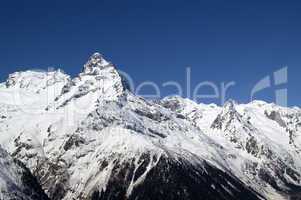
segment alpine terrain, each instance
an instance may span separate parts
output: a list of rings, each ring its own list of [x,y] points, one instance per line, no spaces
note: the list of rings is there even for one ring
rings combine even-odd
[[[117,70],[114,65],[106,61],[100,53],[94,53],[76,77],[71,77],[60,70],[48,72],[36,71],[28,71],[12,73],[5,82],[0,84],[0,199],[32,200],[39,199],[62,200],[219,200],[250,200],[265,199],[272,200],[301,199],[301,108],[287,108],[260,101],[254,101],[247,104],[238,104],[231,100],[223,106],[201,104],[179,97],[170,97],[160,100],[146,100],[133,94],[126,79]]]

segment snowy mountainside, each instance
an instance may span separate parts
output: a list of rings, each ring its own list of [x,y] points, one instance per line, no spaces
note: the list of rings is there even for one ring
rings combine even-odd
[[[232,101],[223,106],[201,104],[179,97],[171,97],[158,101],[148,101],[131,93],[124,79],[118,72],[114,65],[106,61],[101,54],[95,52],[84,66],[81,73],[73,78],[60,71],[48,72],[39,72],[31,71],[14,73],[5,83],[0,85],[0,143],[13,157],[22,161],[36,178],[50,199],[57,200],[81,199],[85,200],[114,199],[189,199],[193,200],[206,199],[278,199],[301,198],[301,160],[300,156],[301,140],[301,110],[297,108],[283,108],[275,105],[257,101],[246,104],[238,104]]]
[[[231,168],[238,164],[240,167],[240,171],[234,171],[237,176],[246,177],[250,178],[259,185],[253,183],[253,187],[258,191],[263,191],[267,196],[277,194],[274,190],[286,193],[300,193],[300,177],[301,173],[300,162],[300,141],[298,137],[300,133],[296,127],[298,127],[298,117],[301,111],[299,108],[285,108],[272,104],[259,101],[255,101],[248,104],[238,104],[233,101],[229,101],[222,108],[215,108],[215,105],[207,105],[201,104],[197,106],[195,102],[177,97],[163,99],[161,103],[164,107],[171,108],[180,114],[188,118],[189,121],[199,121],[193,124],[200,129],[213,140],[225,147],[231,147],[231,149],[236,151],[235,156],[240,155],[251,160],[245,162],[244,159],[233,159],[232,164],[228,167]],[[198,113],[199,118],[195,118],[195,114],[190,113]],[[192,112],[188,112],[193,107]],[[214,111],[210,110],[214,107]]]
[[[0,199],[7,200],[47,200],[48,198],[42,189],[37,180],[30,172],[21,162],[12,158],[5,150],[0,147]]]

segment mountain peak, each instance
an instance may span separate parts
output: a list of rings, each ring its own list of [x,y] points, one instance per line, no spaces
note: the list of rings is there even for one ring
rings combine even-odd
[[[231,110],[235,110],[235,106],[237,105],[236,101],[235,101],[231,99],[227,101],[223,106],[224,109],[228,111]]]
[[[86,64],[85,64],[83,69],[83,73],[89,75],[95,75],[99,74],[100,70],[104,69],[105,68],[111,64],[103,58],[103,55],[97,52],[90,56],[90,57]]]
[[[233,100],[228,100],[224,105],[222,110],[215,120],[214,121],[211,126],[211,128],[216,129],[214,128],[221,129],[227,129],[227,128],[233,121],[237,121],[241,122],[242,120],[242,116],[237,112],[236,107],[237,103]]]

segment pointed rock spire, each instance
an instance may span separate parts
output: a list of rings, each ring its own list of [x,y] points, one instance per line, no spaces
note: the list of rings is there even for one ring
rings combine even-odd
[[[92,55],[84,66],[83,71],[84,74],[91,75],[95,75],[99,74],[99,71],[103,69],[109,65],[110,65],[110,63],[106,61],[100,53],[97,52]]]
[[[235,109],[235,105],[238,104],[233,100],[232,99],[228,100],[224,105],[223,108],[227,110],[234,110]]]
[[[235,107],[236,106],[236,102],[234,100],[230,100],[225,103],[221,112],[217,117],[213,123],[212,122],[211,128],[216,129],[224,129],[229,126],[229,124],[235,121],[241,122],[242,121],[242,117],[237,111]]]

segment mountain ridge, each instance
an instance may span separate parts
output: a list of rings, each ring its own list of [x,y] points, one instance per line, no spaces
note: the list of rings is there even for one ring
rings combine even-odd
[[[17,159],[21,160],[37,179],[50,199],[56,200],[83,199],[151,199],[151,193],[158,195],[154,199],[267,199],[280,199],[299,198],[301,189],[301,160],[300,156],[301,144],[301,111],[298,107],[286,108],[260,101],[254,101],[248,104],[240,104],[230,101],[222,107],[212,104],[201,104],[179,97],[169,97],[157,101],[147,100],[132,93],[114,65],[104,59],[101,54],[95,53],[89,59],[78,76],[72,77],[59,71],[41,73],[28,71],[16,73],[0,86],[0,116],[0,144]],[[202,191],[195,188],[207,188]]]

